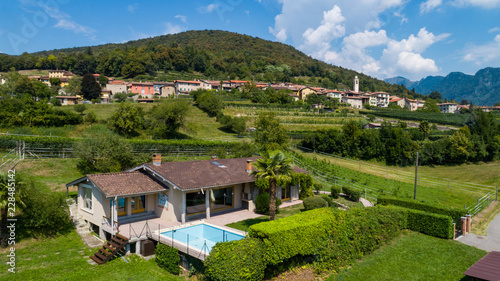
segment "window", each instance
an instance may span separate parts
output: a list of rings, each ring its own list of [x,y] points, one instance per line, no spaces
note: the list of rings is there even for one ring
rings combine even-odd
[[[131,207],[132,213],[146,212],[145,211],[146,199],[146,195],[143,195],[139,196],[131,197]]]
[[[90,210],[92,210],[92,188],[86,187],[84,187],[83,194],[84,208]]]

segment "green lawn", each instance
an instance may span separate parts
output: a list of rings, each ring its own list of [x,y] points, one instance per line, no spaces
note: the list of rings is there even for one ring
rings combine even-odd
[[[467,245],[462,244],[456,241],[441,239],[413,232],[398,238],[390,244],[383,247],[337,275],[330,276],[329,281],[338,280],[425,280],[460,280],[464,277],[463,272],[486,254],[486,252]]]
[[[243,231],[248,232],[248,228],[252,225],[262,222],[270,221],[269,220],[269,216],[264,216],[264,215],[259,217],[228,224],[226,226],[237,229]],[[300,204],[284,208],[281,208],[279,213],[277,214],[276,215],[275,219],[279,219],[281,218],[290,216],[301,212],[304,208],[302,203]]]
[[[107,280],[185,280],[179,277],[173,276],[164,270],[158,267],[152,259],[147,261],[137,256],[127,256],[129,263],[125,262],[122,258],[118,258],[111,261],[104,265],[90,265],[87,261],[89,255],[96,251],[88,248],[82,241],[81,237],[74,230],[70,233],[53,239],[30,240],[26,240],[16,244],[16,274],[8,273],[6,264],[7,260],[7,253],[6,249],[0,249],[0,262],[4,265],[3,269],[0,273],[0,280]]]
[[[16,166],[16,170],[34,178],[37,181],[45,184],[53,190],[60,191],[66,191],[65,185],[70,182],[83,176],[76,168],[76,164],[78,159],[74,158],[67,159],[53,158],[47,159],[26,159],[22,161]]]

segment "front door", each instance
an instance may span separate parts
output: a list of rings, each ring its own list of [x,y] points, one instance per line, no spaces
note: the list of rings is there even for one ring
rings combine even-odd
[[[286,186],[288,187],[284,187],[282,188],[281,199],[282,201],[286,201],[290,200],[290,186]]]

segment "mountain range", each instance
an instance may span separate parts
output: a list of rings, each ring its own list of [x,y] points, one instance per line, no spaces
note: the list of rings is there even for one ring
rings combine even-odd
[[[478,105],[493,105],[500,102],[500,68],[495,68],[490,67],[479,70],[475,75],[469,75],[459,72],[453,72],[444,77],[442,76],[429,76],[418,81],[411,81],[403,77],[396,77],[383,80],[389,84],[404,85],[407,89],[414,90],[415,92],[427,95],[433,91],[437,91],[442,94],[442,99],[454,100],[460,103],[463,99]]]

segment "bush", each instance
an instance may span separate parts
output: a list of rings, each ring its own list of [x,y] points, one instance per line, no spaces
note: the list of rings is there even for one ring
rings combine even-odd
[[[83,119],[84,122],[87,123],[92,124],[97,122],[98,120],[96,114],[95,115],[94,111],[89,111],[91,112],[87,113]]]
[[[265,249],[264,243],[258,239],[250,238],[245,238],[245,239],[234,241],[218,243],[213,247],[211,252],[205,262],[205,275],[208,280],[220,281],[233,280],[262,280],[264,277],[264,272],[266,267],[266,263],[264,259]]]
[[[461,229],[461,225],[460,218],[466,215],[466,210],[459,208],[451,207],[435,204],[421,202],[411,199],[398,198],[396,197],[382,196],[377,198],[377,204],[384,205],[391,205],[403,207],[422,211],[432,213],[446,215],[451,217],[456,224],[458,229]]]
[[[340,197],[339,196],[341,192],[342,188],[335,185],[334,184],[331,188],[331,196],[336,199]]]
[[[342,187],[343,192],[346,196],[346,199],[351,200],[349,201],[359,202],[361,195],[360,191],[356,190],[356,189],[345,186]]]
[[[269,193],[265,192],[258,195],[255,200],[256,212],[260,214],[269,215],[270,198]],[[276,214],[279,213],[279,207],[282,203],[280,199],[276,198]]]
[[[337,207],[338,205],[337,203],[332,200],[331,196],[330,196],[326,194],[321,194],[320,197],[327,202],[329,207]]]
[[[316,194],[319,194],[320,191],[323,190],[323,184],[322,184],[318,182],[314,182],[313,187],[316,192]]]
[[[303,200],[303,203],[305,210],[311,210],[321,208],[328,207],[328,202],[324,200],[321,196],[312,196],[314,197],[309,197]]]
[[[64,194],[57,192],[51,192],[49,188],[33,181],[30,179],[24,179],[21,177],[16,179],[18,189],[23,192],[23,198],[22,199],[25,205],[23,209],[21,222],[27,233],[35,237],[42,236],[54,236],[59,234],[63,234],[71,230],[73,226],[66,209],[68,209]]]
[[[81,114],[85,111],[87,107],[86,106],[85,104],[77,104],[75,105],[74,105],[73,109],[77,112]]]
[[[155,252],[155,260],[158,266],[166,270],[170,273],[175,275],[179,275],[180,271],[179,265],[180,259],[179,254],[177,249],[168,246],[164,244],[158,243]]]

